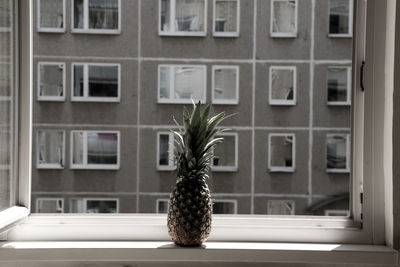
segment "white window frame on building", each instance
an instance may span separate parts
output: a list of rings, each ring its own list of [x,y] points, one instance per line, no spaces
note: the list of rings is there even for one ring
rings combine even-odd
[[[218,203],[234,204],[233,205],[233,213],[228,213],[233,215],[238,213],[238,207],[237,209],[238,203],[237,205],[238,201],[235,199],[212,199],[213,204]]]
[[[113,63],[81,63],[75,62],[71,64],[71,101],[74,102],[120,102],[121,94],[121,64]],[[118,67],[118,81],[117,97],[95,97],[89,96],[89,69],[91,66],[104,67]],[[83,66],[83,76],[84,80],[83,84],[84,88],[83,87],[84,96],[74,96],[74,79],[75,75],[74,68],[76,66]]]
[[[349,217],[350,215],[350,211],[348,210],[331,209],[327,209],[324,214],[326,215],[324,216],[332,216]]]
[[[236,133],[222,133],[215,137],[217,138],[220,137],[234,137],[234,142],[235,146],[234,151],[234,157],[235,157],[233,166],[221,165],[215,166],[214,163],[214,157],[212,158],[211,163],[211,170],[214,172],[236,172],[238,169],[239,149],[239,138],[238,133],[234,132]],[[224,145],[223,141],[222,143],[218,144],[217,145],[217,149],[219,145],[220,146]]]
[[[162,171],[171,171],[176,169],[176,167],[174,155],[174,138],[173,133],[164,131],[162,131],[157,133],[157,155],[156,160],[157,158],[157,170]],[[160,139],[161,135],[167,135],[169,136],[169,140],[168,144],[169,148],[168,151],[168,165],[160,165]]]
[[[169,20],[172,29],[168,31],[163,31],[161,27],[161,22],[162,0],[158,0],[159,2],[159,6],[158,17],[159,17],[158,24],[158,32],[159,36],[180,36],[185,37],[183,36],[196,37],[203,37],[207,36],[207,13],[208,9],[207,6],[208,0],[201,0],[204,1],[204,31],[178,31],[176,30],[176,26],[174,22],[176,21],[176,0],[169,0],[170,16]]]
[[[41,10],[40,6],[41,4],[41,0],[37,0],[37,30],[38,32],[51,33],[64,33],[66,30],[66,5],[65,0],[61,0],[63,5],[62,22],[63,27],[42,27],[41,24]]]
[[[239,37],[240,29],[240,0],[213,0],[213,36],[216,37]],[[237,9],[236,20],[236,31],[225,32],[217,31],[216,30],[216,24],[217,20],[216,15],[216,10],[217,2],[236,2]]]
[[[70,137],[70,169],[80,169],[113,170],[118,170],[120,167],[120,158],[121,154],[120,143],[120,133],[119,131],[89,130],[72,130]],[[116,134],[117,138],[117,164],[87,164],[88,158],[88,142],[87,137],[88,133],[97,133],[112,134]],[[74,164],[73,158],[74,152],[73,148],[74,144],[73,137],[74,133],[79,133],[79,132],[83,133],[83,162],[82,164]]]
[[[159,64],[158,66],[157,99],[158,104],[192,104],[192,99],[190,98],[186,99],[182,99],[174,98],[175,92],[175,73],[174,68],[201,68],[203,71],[203,85],[204,85],[202,89],[203,93],[203,98],[197,99],[193,99],[194,103],[200,101],[203,105],[206,101],[207,85],[207,69],[206,65],[196,65],[174,64]],[[161,90],[161,69],[166,67],[170,68],[169,69],[169,98],[161,98],[160,92]]]
[[[295,66],[270,66],[269,69],[269,104],[272,105],[278,105],[291,106],[296,105],[297,99],[297,67]],[[272,77],[273,71],[280,71],[278,70],[282,70],[287,71],[285,70],[293,71],[293,100],[289,100],[275,99],[272,98]]]
[[[87,202],[90,201],[114,201],[116,204],[116,212],[114,213],[105,213],[107,214],[115,214],[119,213],[120,207],[118,198],[73,198],[71,199],[70,200],[70,211],[72,214],[72,204],[71,206],[72,201],[82,201],[82,208],[83,212],[81,213],[88,213],[87,208]],[[105,214],[104,213],[100,213],[103,214]],[[78,213],[80,213],[79,211]]]
[[[40,129],[36,131],[36,168],[39,169],[64,169],[65,165],[65,157],[66,143],[65,145],[66,139],[66,133],[64,130],[50,129]],[[43,132],[53,132],[62,133],[63,137],[62,146],[62,151],[60,154],[61,158],[60,160],[60,164],[44,163],[40,163],[40,133]]]
[[[212,68],[212,90],[211,94],[212,98],[212,103],[215,104],[220,104],[235,105],[239,104],[239,97],[240,77],[240,70],[239,66],[229,65],[213,65]],[[236,97],[233,99],[216,99],[215,96],[215,90],[217,89],[215,83],[216,82],[215,75],[216,77],[215,72],[220,69],[232,69],[236,71],[236,89],[235,87]]]
[[[298,6],[299,4],[297,0],[269,0],[271,1],[270,10],[270,37],[275,38],[297,38],[298,32]],[[274,24],[274,15],[275,17],[274,10],[274,3],[276,2],[294,2],[295,4],[295,27],[294,32],[274,32],[273,26]]]
[[[74,1],[76,0],[71,0],[71,32],[73,33],[94,34],[120,34],[121,32],[121,0],[118,0],[118,28],[116,29],[93,29],[89,28],[89,0],[83,0],[84,10],[83,12],[84,16],[83,21],[84,19],[84,25],[82,29],[74,27]]]
[[[325,155],[326,165],[325,163],[327,173],[350,173],[350,169],[351,159],[350,160],[351,153],[351,149],[350,134],[336,133],[331,133],[326,135],[326,140]],[[345,137],[346,143],[346,168],[342,169],[334,168],[328,168],[327,165],[327,158],[328,154],[327,147],[328,146],[327,141],[329,137],[333,137],[336,136]]]
[[[296,201],[292,200],[273,199],[273,200],[271,199],[267,201],[267,215],[279,216],[279,215],[276,215],[272,214],[272,209],[271,205],[282,204],[280,205],[286,204],[290,204],[292,208],[290,211],[290,215],[295,215],[295,202]],[[280,215],[280,216],[284,216],[285,215]]]
[[[352,68],[347,66],[329,66],[327,69],[327,77],[326,81],[327,87],[327,105],[336,106],[349,106],[351,105],[351,101],[352,75]],[[328,73],[329,69],[346,69],[347,73],[347,77],[346,84],[347,94],[346,101],[329,101],[329,93],[328,95],[329,86],[328,81],[329,83],[328,77]]]
[[[268,136],[268,171],[271,172],[295,172],[296,166],[296,135],[293,133],[269,133]],[[288,167],[280,166],[272,166],[271,147],[271,141],[273,137],[283,137],[287,138],[288,137],[292,137],[292,166]]]
[[[47,213],[45,212],[41,212],[42,202],[45,201],[55,201],[57,202],[56,205],[59,206],[58,203],[61,203],[61,206],[56,208],[59,212],[56,213],[64,213],[64,198],[37,198],[36,201],[36,207],[35,212],[38,213]]]
[[[160,210],[160,203],[163,202],[163,203],[166,202],[167,204],[167,211],[168,213],[169,203],[169,199],[167,198],[158,198],[156,201],[156,213],[159,214],[164,214],[166,213],[161,213]]]
[[[66,64],[63,62],[38,62],[37,69],[37,97],[38,101],[65,101],[66,89]],[[58,67],[62,69],[62,96],[55,96],[41,95],[41,83],[42,85],[41,76],[41,67],[43,66],[60,66]]]
[[[353,36],[353,23],[354,5],[353,0],[348,0],[349,2],[349,23],[348,27],[349,31],[348,33],[338,33],[340,34],[334,33],[330,33],[330,16],[331,4],[331,0],[329,0],[328,7],[328,37],[335,38],[352,38]]]

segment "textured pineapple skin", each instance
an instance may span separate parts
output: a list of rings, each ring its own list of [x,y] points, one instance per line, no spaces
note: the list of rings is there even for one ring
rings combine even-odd
[[[212,210],[212,202],[209,188],[204,179],[187,179],[179,178],[170,197],[168,215],[168,231],[173,241],[180,246],[200,246],[207,238],[211,232]]]

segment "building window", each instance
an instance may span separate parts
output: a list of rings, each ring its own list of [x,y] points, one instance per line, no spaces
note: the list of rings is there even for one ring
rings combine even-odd
[[[81,33],[113,34],[117,34],[120,33],[121,7],[120,0],[72,0],[72,32]]]
[[[37,28],[38,32],[65,32],[65,0],[38,0],[37,3],[38,17],[37,22]]]
[[[192,36],[206,36],[206,32],[207,26],[206,27],[207,15],[207,0],[159,0],[159,35],[169,35]]]
[[[102,102],[120,102],[120,89],[121,85],[120,80],[120,64],[90,64],[72,63],[72,96],[72,101]]]
[[[327,101],[328,105],[351,105],[351,67],[328,67],[327,72]]]
[[[239,66],[213,66],[212,69],[212,102],[215,104],[239,104]]]
[[[65,132],[58,130],[37,130],[37,151],[36,155],[37,159],[37,169],[60,169],[64,168],[65,163]]]
[[[267,205],[267,214],[270,215],[295,215],[295,202],[292,200],[268,200]]]
[[[290,38],[297,37],[297,13],[298,5],[297,0],[271,0],[271,14],[270,29],[270,33],[271,37],[286,37]]]
[[[295,172],[295,134],[274,134],[270,133],[269,136],[269,157],[268,164],[270,172]]]
[[[166,214],[168,213],[169,203],[169,199],[157,199],[156,209],[156,213],[161,214]]]
[[[350,134],[328,134],[326,138],[326,160],[327,164],[326,167],[328,172],[333,172],[346,173],[350,172]]]
[[[353,0],[329,0],[329,37],[352,37],[352,31],[353,25],[352,27],[353,17]]]
[[[43,101],[65,101],[65,63],[53,62],[38,62],[38,100]]]
[[[174,138],[172,133],[166,132],[159,132],[157,135],[157,169],[160,170],[174,170],[176,167],[174,159]]]
[[[296,105],[296,93],[297,75],[297,71],[295,66],[271,66],[269,69],[269,101],[270,105]]]
[[[213,35],[217,37],[239,37],[240,13],[240,0],[214,0],[214,6]]]
[[[97,198],[87,198],[83,199],[71,199],[70,202],[70,212],[73,213],[119,213],[119,199]]]
[[[237,214],[237,200],[229,200],[225,199],[223,200],[217,199],[213,199],[213,214]]]
[[[225,133],[217,136],[218,138],[221,137],[224,139],[223,142],[218,144],[214,150],[213,154],[214,153],[212,161],[212,171],[238,171],[238,137],[237,133]]]
[[[37,199],[36,200],[36,213],[63,213],[64,211],[64,199],[62,198],[39,198]]]
[[[206,66],[200,65],[159,65],[158,70],[158,103],[174,103],[191,104],[193,99],[194,102],[200,101],[205,104],[206,98]]]
[[[113,131],[71,131],[71,169],[119,169],[120,159],[120,133]]]
[[[350,215],[350,211],[348,210],[325,210],[325,216],[336,216],[349,217]]]

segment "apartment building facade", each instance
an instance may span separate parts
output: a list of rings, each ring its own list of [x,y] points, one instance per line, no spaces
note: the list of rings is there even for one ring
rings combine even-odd
[[[33,60],[34,65],[32,203],[35,212],[75,212],[162,213],[166,211],[168,198],[176,179],[173,157],[173,141],[169,129],[177,129],[173,119],[181,120],[183,106],[191,106],[191,99],[212,105],[213,112],[237,113],[223,124],[232,129],[224,136],[225,142],[217,147],[208,183],[215,203],[215,213],[302,215],[348,215],[350,163],[350,131],[353,1],[349,0],[36,0],[34,5]]]

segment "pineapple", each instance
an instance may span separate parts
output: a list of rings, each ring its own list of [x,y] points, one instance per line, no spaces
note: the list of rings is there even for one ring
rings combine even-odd
[[[168,213],[168,227],[169,233],[172,239],[177,245],[184,246],[200,246],[207,238],[211,230],[212,204],[210,191],[206,182],[210,168],[210,164],[213,154],[213,149],[217,143],[222,142],[222,138],[215,138],[215,135],[229,129],[215,129],[226,118],[225,113],[221,113],[213,117],[209,118],[210,110],[208,105],[202,113],[200,102],[198,104],[194,104],[194,108],[191,115],[184,107],[183,118],[183,130],[179,131],[173,131],[175,142],[175,156],[177,163],[177,173],[178,179],[170,197]]]

